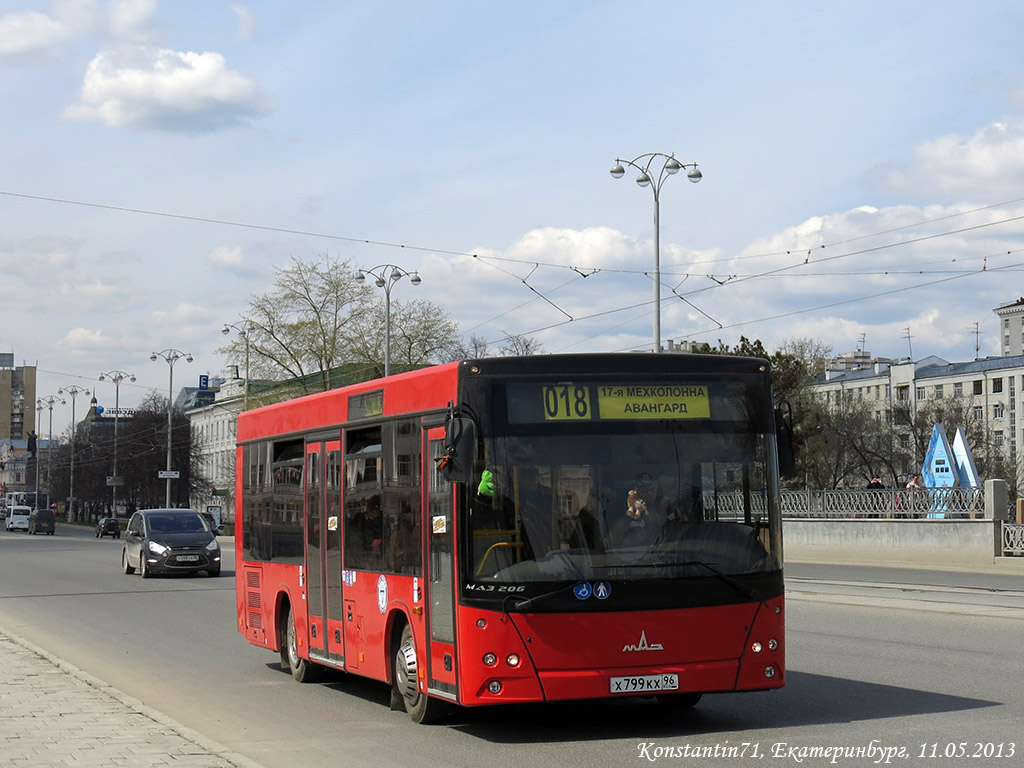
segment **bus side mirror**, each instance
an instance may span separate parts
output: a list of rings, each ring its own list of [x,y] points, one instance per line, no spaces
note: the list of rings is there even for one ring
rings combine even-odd
[[[775,427],[777,447],[777,452],[780,476],[787,477],[794,475],[796,471],[796,454],[792,426],[792,411],[788,403],[784,403],[787,413],[783,413],[782,407],[775,408]]]
[[[444,479],[449,482],[469,482],[472,478],[473,467],[476,456],[476,429],[475,422],[471,419],[463,417],[452,417],[447,420],[444,444],[445,453],[438,460],[438,465]]]

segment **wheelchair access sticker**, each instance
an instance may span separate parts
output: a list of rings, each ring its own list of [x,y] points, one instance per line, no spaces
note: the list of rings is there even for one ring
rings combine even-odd
[[[593,585],[588,582],[583,582],[574,586],[573,593],[577,599],[582,600],[589,599],[593,594],[598,600],[603,600],[609,597],[611,593],[611,587],[609,582],[597,582]]]

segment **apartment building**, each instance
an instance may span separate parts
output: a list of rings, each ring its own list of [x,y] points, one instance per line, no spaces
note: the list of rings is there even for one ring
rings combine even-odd
[[[1020,452],[1024,442],[1024,421],[1020,401],[1024,388],[1024,303],[1023,299],[993,310],[1000,317],[1003,356],[982,358],[966,362],[950,362],[933,355],[917,361],[873,359],[866,352],[859,355],[859,364],[850,366],[847,355],[814,383],[813,390],[828,403],[837,405],[842,402],[863,402],[879,421],[885,420],[895,404],[906,404],[912,411],[925,401],[958,398],[966,403],[973,419],[981,423],[990,437],[990,450],[1000,451],[1007,465],[1018,468],[1018,487],[1024,487],[1024,474],[1021,470]]]
[[[36,372],[36,366],[15,367],[13,353],[0,353],[0,440],[27,440],[30,433],[35,432]]]

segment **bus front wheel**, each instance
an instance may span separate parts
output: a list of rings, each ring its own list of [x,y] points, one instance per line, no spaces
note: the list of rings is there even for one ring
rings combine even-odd
[[[298,652],[297,631],[295,624],[294,613],[286,606],[282,617],[285,628],[285,636],[281,645],[281,665],[283,670],[290,671],[294,679],[302,683],[314,682],[321,678],[324,668],[299,656]]]
[[[419,672],[417,655],[410,626],[404,625],[401,639],[395,652],[392,673],[392,686],[393,700],[400,700],[413,721],[420,724],[427,724],[436,722],[443,717],[447,708],[444,702],[430,697],[419,690]]]

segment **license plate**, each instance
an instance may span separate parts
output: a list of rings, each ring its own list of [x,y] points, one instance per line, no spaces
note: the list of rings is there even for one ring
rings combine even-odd
[[[679,690],[678,674],[653,675],[616,677],[610,677],[610,694],[618,694],[654,693]]]
[[[198,562],[200,558],[199,555],[177,555],[177,562]]]

